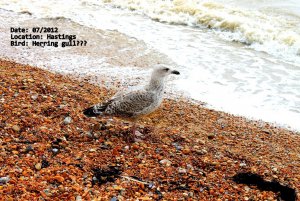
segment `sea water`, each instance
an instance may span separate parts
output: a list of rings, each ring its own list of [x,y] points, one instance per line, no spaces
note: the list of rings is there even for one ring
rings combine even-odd
[[[164,64],[178,69],[181,73],[180,77],[170,81],[168,91],[174,94],[179,94],[189,98],[206,102],[208,107],[252,118],[276,123],[300,131],[300,4],[295,0],[282,1],[276,0],[216,0],[212,1],[192,0],[167,0],[163,1],[153,0],[90,0],[60,1],[56,0],[44,1],[29,0],[13,1],[0,1],[0,34],[2,38],[0,56],[43,67],[58,72],[87,77],[92,77],[96,83],[102,77],[108,77],[125,85],[132,85],[145,82],[144,74],[150,74],[150,68],[158,64]],[[75,33],[87,40],[87,47],[50,48],[10,47],[8,43],[9,26],[59,26],[61,30]]]

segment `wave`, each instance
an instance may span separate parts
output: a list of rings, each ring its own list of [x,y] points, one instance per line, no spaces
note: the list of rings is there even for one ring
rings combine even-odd
[[[172,24],[184,25],[211,29],[223,38],[227,40],[240,42],[248,45],[257,50],[266,52],[286,57],[289,55],[292,56],[289,60],[293,60],[295,56],[300,57],[300,17],[291,18],[290,16],[272,15],[255,10],[248,10],[222,4],[217,2],[194,0],[169,0],[164,1],[152,0],[103,0],[102,3],[112,7],[130,10],[147,16],[156,21]]]

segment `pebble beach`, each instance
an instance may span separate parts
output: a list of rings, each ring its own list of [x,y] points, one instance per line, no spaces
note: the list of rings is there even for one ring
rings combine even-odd
[[[116,92],[111,89],[94,85],[84,80],[79,81],[63,75],[57,74],[35,67],[1,59],[0,67],[0,200],[169,200],[300,200],[300,132],[285,129],[260,121],[255,121],[211,109],[184,99],[166,99],[156,112],[138,121],[138,129],[140,134],[134,142],[127,142],[126,137],[130,131],[131,123],[120,119],[104,117],[96,118],[87,118],[82,113],[83,108],[107,99]],[[241,178],[243,174],[257,178],[257,183]]]

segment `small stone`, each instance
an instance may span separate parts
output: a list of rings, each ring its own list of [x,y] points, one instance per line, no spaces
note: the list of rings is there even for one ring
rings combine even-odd
[[[223,166],[227,166],[228,163],[226,162],[222,162],[221,165]]]
[[[0,180],[0,184],[5,184],[10,180],[9,176],[5,176],[7,177],[1,177]]]
[[[136,157],[136,158],[141,159],[143,159],[145,156],[143,152],[142,152],[137,156]]]
[[[64,179],[62,176],[57,175],[53,177],[53,179],[61,183],[65,180]]]
[[[51,196],[52,195],[50,189],[44,189],[43,191],[47,196]]]
[[[182,174],[186,173],[188,171],[184,168],[178,168],[178,172]]]
[[[247,186],[244,187],[244,188],[246,192],[249,192],[250,190],[251,189]]]
[[[61,104],[60,106],[59,104],[59,108],[62,109],[68,105]]]
[[[15,155],[17,155],[19,152],[15,150],[14,150],[11,152]]]
[[[167,159],[164,159],[160,161],[160,164],[168,166],[169,166],[173,163],[171,161]]]
[[[278,169],[275,167],[273,167],[272,170],[274,172],[278,172]]]
[[[13,127],[12,125],[12,129],[16,132],[19,132],[20,131],[20,127],[18,125],[14,125]]]
[[[41,164],[41,168],[46,168],[50,166],[49,162],[45,159],[43,159]]]
[[[217,121],[217,125],[218,123],[220,125],[222,129],[226,127],[227,126],[226,121],[227,120],[220,118],[222,119],[218,119]]]
[[[94,176],[92,179],[94,182],[98,181],[98,179]]]
[[[92,136],[92,138],[97,139],[99,138],[100,134],[98,133],[93,133]]]
[[[65,187],[64,189],[63,185],[59,185],[58,187],[58,191],[61,193],[63,193],[65,191]],[[55,192],[53,190],[50,192]]]
[[[82,178],[84,179],[88,178],[89,174],[87,173],[83,173]]]
[[[193,149],[195,150],[200,149],[200,146],[196,145],[192,147],[194,148]]]
[[[110,147],[114,146],[112,145],[114,144],[110,141],[106,141],[105,143],[104,141],[104,144]]]
[[[155,187],[154,183],[149,183],[148,187],[151,189]]]
[[[239,164],[240,167],[244,167],[247,166],[245,162],[243,162]]]
[[[216,137],[215,136],[213,133],[211,133],[207,135],[208,139],[212,139]]]
[[[65,125],[66,123],[66,125],[71,123],[72,122],[72,118],[68,116],[68,117],[65,118],[63,122]]]
[[[148,201],[153,200],[153,199],[147,196],[143,196],[145,197],[140,197],[139,200],[146,201]]]
[[[117,197],[114,197],[109,200],[111,201],[117,201],[118,200]]]
[[[82,197],[79,195],[77,196],[76,197],[76,201],[82,201]]]
[[[133,144],[132,148],[134,149],[132,150],[139,150],[139,146],[137,144]]]
[[[183,154],[188,154],[192,151],[187,147],[185,147],[182,151]]]
[[[28,145],[25,150],[26,154],[27,153],[34,150],[32,146],[30,145]]]
[[[160,148],[156,148],[155,151],[155,153],[159,154],[160,152],[161,154],[162,149]]]
[[[90,151],[88,152],[96,152],[96,149],[92,148],[88,150]]]
[[[113,189],[116,190],[123,190],[123,188],[122,187],[117,185],[113,185]]]
[[[34,94],[36,95],[32,95],[31,97],[34,101],[35,100],[38,98],[38,94]]]
[[[190,170],[194,170],[194,168],[191,164],[187,164],[187,169]]]
[[[104,143],[103,142],[100,146],[101,149],[110,149],[111,147]]]
[[[59,150],[57,148],[53,148],[52,151],[53,153],[57,153]]]
[[[202,149],[200,150],[195,150],[196,153],[202,155],[207,154],[208,153],[206,149]]]
[[[94,138],[94,136],[92,132],[93,131],[87,131],[86,134],[89,138]]]
[[[35,166],[36,171],[37,170],[40,170],[42,166],[42,164],[41,163],[37,163]]]
[[[176,149],[178,151],[182,150],[183,147],[179,145],[179,144],[175,142],[176,143],[172,143],[173,145]]]

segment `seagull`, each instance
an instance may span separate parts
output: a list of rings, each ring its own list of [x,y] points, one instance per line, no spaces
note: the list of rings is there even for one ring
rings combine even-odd
[[[132,131],[132,135],[135,136],[136,130],[136,121],[141,118],[151,113],[157,109],[160,105],[163,99],[163,95],[165,86],[165,80],[167,76],[173,74],[177,75],[181,74],[176,70],[171,69],[165,66],[161,66],[154,68],[152,73],[151,78],[149,83],[138,90],[134,90],[126,93],[122,92],[117,93],[107,101],[100,103],[85,109],[82,113],[88,117],[95,117],[100,115],[113,116],[121,118],[128,119],[133,122]]]

